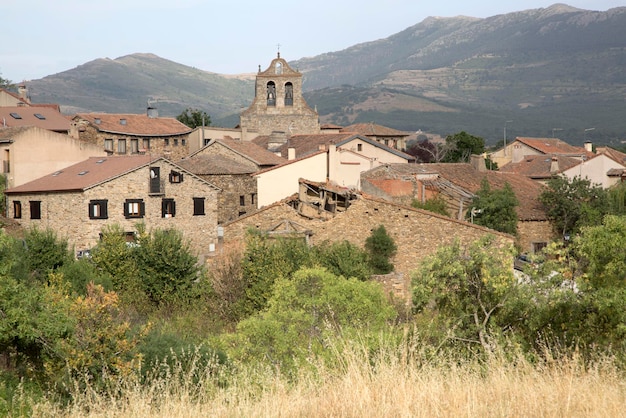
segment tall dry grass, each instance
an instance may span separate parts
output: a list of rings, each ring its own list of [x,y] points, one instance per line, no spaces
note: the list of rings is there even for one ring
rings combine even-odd
[[[383,350],[373,358],[368,358],[367,348],[357,346],[342,349],[340,362],[330,367],[320,364],[305,369],[295,381],[289,381],[270,368],[243,367],[236,371],[224,368],[215,376],[215,370],[197,383],[187,376],[180,379],[174,378],[177,373],[148,385],[133,381],[114,382],[118,395],[103,395],[87,390],[73,392],[74,400],[70,406],[63,408],[51,401],[36,404],[33,416],[49,417],[161,417],[174,418],[213,417],[623,417],[626,403],[626,380],[609,359],[586,366],[575,356],[533,364],[522,358],[511,359],[499,354],[487,362],[471,361],[460,363],[444,358],[426,360],[421,354],[404,350]]]

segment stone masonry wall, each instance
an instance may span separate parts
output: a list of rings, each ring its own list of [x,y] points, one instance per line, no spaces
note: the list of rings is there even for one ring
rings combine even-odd
[[[258,198],[257,192],[256,181],[253,177],[247,174],[240,175],[201,175],[200,177],[220,188],[222,190],[219,194],[218,201],[218,223],[221,224],[235,219],[244,214],[256,211],[257,207],[256,203]],[[243,205],[241,200],[243,196]]]
[[[35,226],[39,228],[50,228],[56,231],[59,236],[66,237],[72,246],[77,250],[90,248],[97,244],[101,230],[105,225],[118,224],[127,232],[136,232],[136,223],[145,223],[147,231],[156,228],[164,229],[173,228],[181,231],[189,241],[192,251],[202,258],[211,255],[210,244],[217,245],[217,190],[191,175],[184,175],[183,183],[169,183],[167,177],[171,169],[176,167],[160,160],[155,166],[161,166],[161,176],[165,178],[164,195],[148,195],[149,168],[145,167],[82,192],[33,194],[29,195],[11,195],[9,207],[13,207],[12,200],[22,201],[22,218],[17,220],[23,227]],[[145,203],[145,218],[125,219],[123,206],[126,199],[142,199]],[[89,201],[99,199],[108,199],[108,219],[90,219],[88,213]],[[162,218],[162,198],[173,198],[176,203],[176,212],[174,217]],[[205,197],[205,216],[193,216],[193,197]],[[30,220],[29,200],[41,201],[41,220]]]

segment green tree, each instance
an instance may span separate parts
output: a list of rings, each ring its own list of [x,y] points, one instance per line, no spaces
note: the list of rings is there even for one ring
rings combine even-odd
[[[621,182],[607,190],[607,196],[609,208],[608,211],[610,214],[619,215],[626,215],[626,182]]]
[[[342,276],[346,278],[356,278],[363,281],[368,280],[372,273],[372,269],[368,263],[368,254],[362,249],[346,240],[335,242],[334,243],[324,242],[314,247],[315,254],[314,257],[318,265],[326,268],[331,273],[337,276]]]
[[[471,155],[483,154],[485,151],[485,142],[483,138],[471,135],[464,131],[446,137],[446,147],[449,149],[443,161],[446,162],[468,162]]]
[[[502,189],[492,190],[486,176],[481,183],[481,188],[477,191],[470,207],[466,214],[467,218],[471,218],[471,211],[480,212],[472,218],[474,223],[480,225],[502,232],[514,235],[517,235],[517,225],[518,219],[516,209],[519,203],[508,181]]]
[[[0,88],[5,89],[9,89],[13,87],[15,87],[14,86],[13,82],[0,76]]]
[[[211,118],[205,111],[191,108],[188,108],[175,118],[184,124],[193,129],[204,126],[210,126],[211,122]]]
[[[423,203],[416,199],[411,202],[411,206],[415,208],[426,210],[443,215],[449,217],[449,214],[447,210],[447,203],[441,194],[435,197],[427,200]]]
[[[20,277],[31,277],[40,280],[45,280],[49,272],[51,272],[73,261],[73,255],[68,248],[68,243],[66,239],[59,238],[54,230],[48,229],[42,230],[38,228],[34,227],[26,230],[22,243],[23,247],[19,254],[19,259],[21,263],[18,268],[23,271],[17,275]]]
[[[386,274],[393,271],[393,265],[390,260],[395,254],[397,250],[397,247],[392,237],[389,236],[384,226],[380,225],[372,231],[371,235],[366,238],[365,248],[368,253],[368,257],[369,263],[373,270],[373,274]]]
[[[556,176],[547,181],[547,187],[541,194],[539,199],[546,211],[548,217],[552,222],[556,232],[562,236],[578,233],[582,226],[601,224],[603,217],[609,208],[606,191],[598,185],[592,185],[589,179],[577,177],[570,179],[564,176]]]

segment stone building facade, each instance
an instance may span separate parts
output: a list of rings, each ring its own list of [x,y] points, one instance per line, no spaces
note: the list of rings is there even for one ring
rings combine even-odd
[[[157,229],[175,229],[181,231],[196,255],[202,258],[213,255],[217,241],[217,188],[180,167],[163,158],[152,159],[147,156],[123,157],[95,157],[52,174],[6,191],[8,198],[8,216],[26,227],[50,228],[60,236],[65,237],[76,250],[88,249],[97,244],[103,227],[113,224],[121,225],[130,240],[135,236],[138,223],[145,224],[146,230]]]
[[[278,52],[277,58],[273,60],[268,68],[262,72],[259,65],[259,71],[256,77],[255,90],[255,96],[253,102],[248,109],[240,114],[240,126],[243,133],[243,138],[247,138],[245,132],[254,131],[256,135],[269,135],[274,131],[283,132],[288,135],[297,134],[320,134],[319,114],[309,107],[302,95],[302,74],[291,68]]]
[[[99,146],[110,155],[133,155],[146,154],[154,157],[163,156],[171,161],[177,161],[189,155],[189,147],[188,140],[191,129],[174,118],[159,117],[152,112],[145,115],[135,114],[80,113],[74,116],[71,124],[70,135],[85,142]]]

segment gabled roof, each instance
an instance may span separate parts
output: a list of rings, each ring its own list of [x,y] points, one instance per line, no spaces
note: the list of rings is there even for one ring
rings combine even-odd
[[[57,110],[48,106],[32,106],[20,106],[0,107],[0,127],[35,126],[52,131],[67,133],[70,129],[70,121],[62,114]]]
[[[596,147],[596,155],[605,155],[613,160],[618,163],[626,166],[626,154],[624,153],[609,147]]]
[[[262,174],[271,171],[279,169],[285,166],[290,165],[315,156],[325,153],[327,151],[321,150],[316,152],[315,152],[299,158],[297,158],[290,160],[282,160],[285,161],[281,164],[266,168],[258,171],[254,173],[255,176],[259,174]]]
[[[593,154],[586,151],[584,147],[579,147],[573,146],[557,138],[541,138],[521,137],[517,137],[516,140],[534,149],[543,154],[565,155],[569,155],[571,156],[576,155],[580,156],[585,155],[589,156]]]
[[[366,136],[356,135],[356,136],[348,138],[335,144],[338,148],[344,145],[357,139],[384,150],[395,155],[405,159],[408,161],[415,161],[415,157],[411,155],[390,147],[386,145],[380,143]]]
[[[144,114],[118,114],[96,113],[80,113],[73,117],[74,121],[78,118],[85,120],[101,132],[115,133],[139,136],[148,136],[152,137],[182,135],[190,133],[193,130],[174,118],[168,117],[150,117]]]
[[[222,155],[205,155],[197,154],[186,158],[178,162],[178,165],[197,175],[240,175],[244,174],[248,175],[257,171],[256,167],[252,167],[251,165],[245,165]]]
[[[216,143],[218,143],[249,160],[258,166],[264,167],[267,166],[272,166],[284,163],[285,159],[252,142],[232,139],[217,139],[210,142],[204,147],[189,156],[192,157],[201,154],[203,150],[211,146]]]
[[[131,156],[93,157],[32,181],[5,191],[6,194],[42,193],[53,192],[69,192],[84,191],[138,169],[147,166],[157,161],[164,160],[188,174],[193,176],[215,189],[219,189],[213,185],[199,178],[192,173],[162,157],[153,158],[147,155]]]
[[[410,135],[408,132],[401,131],[388,127],[379,125],[372,123],[359,123],[344,127],[339,131],[344,133],[347,132],[353,132],[361,135],[370,136],[381,136],[389,137],[391,136],[406,137]]]
[[[521,175],[535,179],[540,179],[549,178],[556,174],[569,169],[581,163],[581,159],[560,155],[527,155],[520,162],[514,163],[509,163],[499,168],[499,171],[505,173],[512,173]],[[554,158],[558,166],[558,170],[552,173],[552,166]]]

